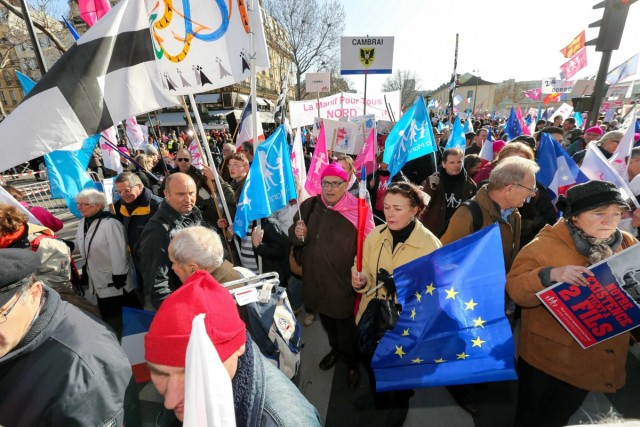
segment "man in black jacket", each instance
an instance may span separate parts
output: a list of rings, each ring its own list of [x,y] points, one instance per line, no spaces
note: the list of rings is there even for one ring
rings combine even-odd
[[[170,234],[172,230],[202,224],[202,216],[200,210],[195,206],[196,198],[196,185],[193,179],[188,175],[179,172],[170,175],[166,178],[164,191],[165,199],[155,214],[144,227],[141,234],[136,252],[136,265],[140,267],[140,273],[142,277],[146,309],[158,308],[163,300],[174,290],[180,286],[180,281],[171,268],[171,262],[168,255],[168,248],[170,241]]]
[[[33,251],[22,249],[0,249],[0,366],[0,426],[25,427],[43,425],[54,426],[108,426],[141,425],[137,392],[130,365],[112,330],[96,318],[90,317],[75,307],[61,300],[57,292],[37,280],[34,274],[39,266],[39,258]]]

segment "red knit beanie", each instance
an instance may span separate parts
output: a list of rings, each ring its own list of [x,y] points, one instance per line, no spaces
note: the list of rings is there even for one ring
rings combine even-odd
[[[246,342],[246,328],[239,316],[235,302],[229,291],[222,286],[207,272],[199,270],[188,278],[182,286],[163,301],[152,322],[149,331],[145,337],[145,357],[147,361],[156,364],[178,367],[185,367],[187,345],[190,337],[194,316],[205,312],[205,325],[207,333],[223,362],[227,359]]]

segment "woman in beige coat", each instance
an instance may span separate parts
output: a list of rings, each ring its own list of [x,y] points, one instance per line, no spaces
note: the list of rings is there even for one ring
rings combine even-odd
[[[574,285],[584,286],[588,284],[586,276],[592,275],[588,267],[638,242],[633,236],[617,228],[623,214],[628,208],[616,186],[609,182],[591,181],[570,188],[565,199],[561,197],[557,204],[564,217],[552,226],[547,225],[532,242],[520,251],[507,277],[507,292],[522,309],[522,328],[519,343],[519,358],[518,362],[519,392],[515,426],[565,426],[572,415],[582,404],[589,391],[614,392],[625,384],[625,370],[629,333],[624,333],[584,350],[540,302],[535,293],[557,282],[564,282]]]

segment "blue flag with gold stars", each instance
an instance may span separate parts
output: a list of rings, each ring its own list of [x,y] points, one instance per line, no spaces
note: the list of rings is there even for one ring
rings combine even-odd
[[[372,361],[378,391],[396,390],[437,386],[511,380],[517,379],[514,367],[514,346],[510,326],[504,314],[504,292],[506,279],[499,226],[495,224],[393,270],[393,274],[398,292],[397,298],[403,309],[396,327],[384,335],[377,348]]]

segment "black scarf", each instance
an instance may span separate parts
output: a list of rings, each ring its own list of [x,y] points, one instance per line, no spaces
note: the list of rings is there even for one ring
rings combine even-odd
[[[415,228],[416,222],[415,218],[412,219],[403,229],[399,230],[393,230],[389,229],[393,239],[392,252],[397,245],[406,241]]]
[[[84,233],[86,237],[86,235],[92,223],[96,220],[102,218],[108,218],[113,216],[110,212],[106,211],[101,211],[90,217],[85,217],[84,220]]]

